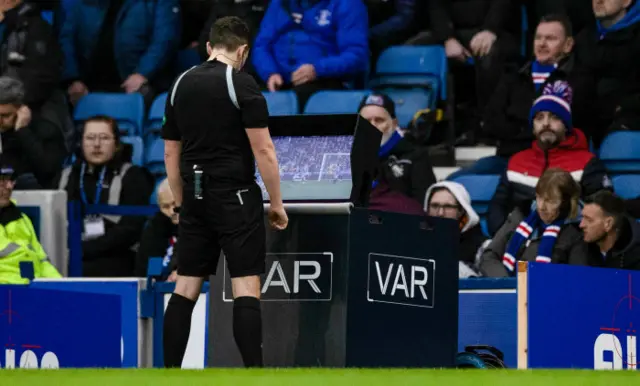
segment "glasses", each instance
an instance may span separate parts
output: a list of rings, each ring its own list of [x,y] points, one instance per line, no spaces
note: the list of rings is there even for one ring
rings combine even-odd
[[[88,136],[85,136],[83,139],[84,141],[93,143],[102,142],[110,142],[115,139],[114,138],[113,136],[103,135],[92,135]]]
[[[438,213],[441,211],[445,213],[450,213],[455,212],[459,209],[459,205],[452,204],[448,204],[430,203],[429,206],[429,211],[434,213]]]

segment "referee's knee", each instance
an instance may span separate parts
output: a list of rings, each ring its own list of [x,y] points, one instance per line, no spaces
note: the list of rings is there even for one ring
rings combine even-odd
[[[175,293],[191,300],[196,301],[199,297],[204,280],[205,279],[200,277],[182,276],[178,275],[176,282],[176,286],[174,292]]]
[[[254,297],[259,299],[261,294],[260,289],[260,277],[256,275],[254,276],[248,276],[231,278],[232,287],[232,291],[234,299],[241,297]]]

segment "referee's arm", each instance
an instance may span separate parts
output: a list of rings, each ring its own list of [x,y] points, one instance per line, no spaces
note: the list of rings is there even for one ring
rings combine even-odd
[[[269,116],[266,102],[255,80],[250,75],[240,72],[234,74],[233,80],[238,100],[242,115],[243,124],[247,135],[261,176],[269,195],[271,208],[281,209],[283,206],[280,188],[280,180],[279,169],[274,146],[268,128],[268,118]]]
[[[181,136],[174,119],[173,107],[170,102],[170,98],[167,98],[167,102],[165,108],[165,113],[162,130],[162,137],[164,140],[164,155],[165,167],[169,184],[175,200],[176,206],[180,207],[182,204],[182,183],[179,166],[182,147]]]

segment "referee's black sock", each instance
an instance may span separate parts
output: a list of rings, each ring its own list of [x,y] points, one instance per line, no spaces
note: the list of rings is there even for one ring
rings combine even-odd
[[[245,367],[263,367],[262,346],[262,326],[260,300],[254,297],[239,297],[234,300],[233,323],[233,332],[236,343],[242,356]]]
[[[164,315],[163,336],[163,343],[164,365],[167,368],[180,368],[185,354],[190,332],[192,313],[196,302],[178,294],[174,293],[171,297]]]

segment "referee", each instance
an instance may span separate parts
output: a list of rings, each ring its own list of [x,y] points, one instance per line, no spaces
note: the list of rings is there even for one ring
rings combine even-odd
[[[279,172],[274,146],[268,128],[268,112],[265,100],[253,78],[240,70],[248,57],[250,33],[246,24],[238,17],[223,17],[212,26],[207,44],[208,61],[181,74],[172,85],[167,100],[162,134],[165,144],[165,164],[168,178],[179,212],[179,252],[176,287],[165,312],[163,338],[165,367],[181,367],[189,336],[192,312],[205,278],[215,274],[221,249],[225,256],[231,279],[234,300],[233,317],[233,335],[246,367],[262,367],[262,325],[260,301],[260,276],[265,270],[266,241],[262,192],[254,179],[256,162],[270,197],[269,223],[277,230],[286,229],[288,221],[281,198]]]

